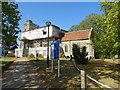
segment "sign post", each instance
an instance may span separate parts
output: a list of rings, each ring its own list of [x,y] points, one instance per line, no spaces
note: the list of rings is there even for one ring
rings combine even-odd
[[[51,43],[51,66],[52,64],[51,68],[52,66],[51,70],[53,74],[53,70],[54,66],[53,68],[54,63],[53,60],[58,60],[58,79],[60,76],[60,66],[59,53],[59,46],[60,40],[57,40]]]
[[[58,60],[58,79],[60,76],[60,60]]]
[[[53,67],[54,69],[53,65],[54,67],[53,60],[53,59],[51,59],[51,71],[53,74]]]

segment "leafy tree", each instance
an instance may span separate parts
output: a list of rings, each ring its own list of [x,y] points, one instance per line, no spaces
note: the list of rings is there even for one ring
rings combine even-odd
[[[95,35],[93,40],[95,48],[95,51],[100,54],[98,55],[102,58],[112,58],[116,55],[118,54],[118,47],[120,44],[119,42],[120,38],[118,36],[119,31],[118,33],[119,30],[120,32],[120,26],[119,28],[120,22],[120,2],[102,2],[100,5],[101,9],[103,12],[103,17],[98,19],[97,23],[96,28],[98,28],[100,29],[96,29],[94,32],[94,36]]]
[[[81,48],[80,47],[79,48],[77,44],[73,44],[73,49],[72,47],[73,53],[73,55],[76,63],[81,64],[87,64],[88,60],[87,56],[88,54],[86,51],[86,47],[85,46]]]
[[[96,19],[101,17],[101,15],[95,13],[91,13],[93,14],[89,14],[79,25],[74,25],[68,30],[71,31],[76,31],[80,30],[89,29],[92,27],[94,27],[97,23]]]
[[[71,32],[74,31],[78,31],[80,27],[78,26],[80,25],[75,25],[71,26],[72,27],[68,30]]]
[[[17,36],[18,38],[17,34],[20,32],[19,25],[19,20],[21,20],[21,16],[19,11],[17,10],[18,8],[18,4],[17,4],[14,2],[3,2],[2,5],[2,27],[3,25],[2,32],[2,45],[4,50],[8,50],[11,48],[9,47],[17,43]]]
[[[80,46],[79,48],[77,44],[73,44],[73,46],[72,50],[74,58],[76,63],[80,64]]]
[[[83,64],[87,64],[88,60],[87,56],[88,54],[88,52],[86,50],[86,46],[83,46],[81,49],[81,57],[80,57],[82,65]]]
[[[0,56],[2,56],[2,46],[1,48],[2,44],[2,13],[1,15],[2,11],[2,7],[1,2],[0,0]]]
[[[1,20],[2,17],[2,13],[1,15],[2,11],[1,2],[0,3],[0,47],[2,43],[2,18]]]

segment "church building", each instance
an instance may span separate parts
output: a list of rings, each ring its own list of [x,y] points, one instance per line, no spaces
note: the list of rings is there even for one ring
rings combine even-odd
[[[48,26],[45,26],[41,27],[38,25],[34,24],[31,20],[27,20],[23,27],[24,30],[22,31],[21,36],[19,39],[20,41],[20,47],[16,49],[15,50],[15,56],[18,57],[26,57],[31,54],[32,54],[36,57],[37,54],[41,54],[45,59],[47,56],[47,46],[48,30]],[[59,27],[55,25],[50,25],[49,28],[49,41],[50,41],[49,45],[57,38],[58,40],[59,38],[61,42],[60,45],[60,53],[61,53],[66,57],[70,57],[71,54],[72,56],[72,46],[74,43],[78,45],[79,47],[86,46],[88,54],[88,58],[90,57],[94,57],[94,49],[91,44],[92,44],[91,35],[92,35],[91,32],[92,34],[92,29],[87,30],[83,30],[74,32],[69,32],[65,30],[64,30]]]

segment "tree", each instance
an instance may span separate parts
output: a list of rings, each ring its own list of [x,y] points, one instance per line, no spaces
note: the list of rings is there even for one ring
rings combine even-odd
[[[101,17],[101,15],[95,13],[91,13],[93,14],[89,14],[79,25],[74,25],[68,30],[71,31],[76,31],[80,30],[89,29],[92,27],[94,27],[97,23],[96,19]]]
[[[87,56],[88,54],[86,51],[86,46],[81,47],[83,48],[78,47],[78,45],[77,44],[73,44],[73,49],[72,47],[73,53],[73,55],[76,63],[81,64],[87,64],[88,60]]]
[[[2,15],[1,12],[2,14],[2,10],[1,1],[0,3],[0,46],[1,48],[2,40],[2,20],[1,17],[2,19]]]
[[[80,56],[81,62],[83,64],[87,64],[88,62],[88,56],[87,58],[88,52],[86,50],[86,46],[83,46],[81,49],[81,56],[80,54],[81,58]]]
[[[95,38],[93,40],[95,48],[95,52],[96,51],[98,52],[100,57],[103,58],[113,58],[114,56],[119,54],[118,47],[120,44],[119,42],[120,38],[119,36],[118,38],[118,34],[119,32],[117,31],[120,31],[120,26],[119,28],[120,22],[120,2],[102,2],[100,5],[101,9],[103,12],[103,16],[102,18],[98,20],[98,22],[96,26],[96,28],[99,28],[99,30],[96,29],[95,33],[94,31]],[[101,32],[98,32],[99,31]]]
[[[73,44],[73,46],[72,50],[74,58],[76,63],[80,64],[80,46],[79,48],[77,44]]]
[[[17,43],[17,38],[18,36],[17,35],[20,31],[19,24],[19,20],[21,20],[21,16],[19,11],[17,10],[18,8],[18,4],[17,4],[14,2],[3,2],[2,5],[2,27],[3,25],[2,30],[2,45],[4,50],[8,50],[11,48],[9,47]]]

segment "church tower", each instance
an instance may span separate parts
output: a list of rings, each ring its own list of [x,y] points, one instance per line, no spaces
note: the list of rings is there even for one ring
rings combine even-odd
[[[23,29],[24,27],[24,31],[32,30],[40,28],[39,27],[39,25],[34,24],[31,20],[27,20],[26,23],[25,25],[24,23]]]

